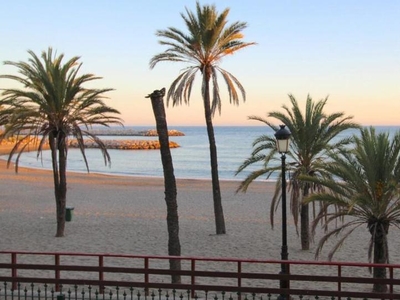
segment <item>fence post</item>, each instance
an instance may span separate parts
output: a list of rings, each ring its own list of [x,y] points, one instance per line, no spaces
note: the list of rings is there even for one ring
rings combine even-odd
[[[241,288],[241,284],[242,280],[241,281],[242,277],[241,279],[242,266],[241,261],[238,261],[237,272],[238,275],[237,280],[237,285],[240,289]],[[241,300],[241,291],[238,295],[238,299]]]
[[[338,265],[338,290],[340,293],[341,289],[341,285],[342,287],[341,282],[342,270],[341,265]],[[338,300],[341,300],[341,298],[339,295]]]
[[[17,253],[13,252],[11,254],[11,262],[13,266],[11,271],[13,280],[12,283],[12,290],[16,290],[17,288],[17,284],[16,279],[18,275],[17,273],[17,269],[15,265],[17,264]]]
[[[194,276],[196,262],[195,259],[191,258],[191,297],[194,298],[195,296],[195,286],[196,282],[195,275]]]
[[[149,259],[147,256],[144,260],[144,265],[145,271],[144,273],[145,277],[144,275],[145,285],[145,294],[148,295],[149,291],[148,285],[149,283]]]
[[[394,274],[393,267],[391,266],[389,266],[390,280],[391,280],[390,287],[390,294],[393,294],[393,278]]]
[[[103,269],[104,265],[104,257],[103,255],[99,255],[98,257],[99,267],[100,268],[99,273],[99,281],[103,282],[104,280],[104,273]],[[100,293],[103,294],[104,294],[104,292],[105,288],[103,284],[100,284],[99,287]]]
[[[60,290],[60,286],[58,282],[58,281],[60,278],[60,272],[59,268],[60,264],[60,256],[59,254],[55,254],[55,278],[57,281],[55,285],[55,291],[59,292],[58,291]]]

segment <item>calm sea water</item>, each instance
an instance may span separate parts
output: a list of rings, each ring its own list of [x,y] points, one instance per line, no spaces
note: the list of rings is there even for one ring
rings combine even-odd
[[[215,126],[215,137],[217,142],[219,175],[221,180],[243,180],[250,170],[235,176],[235,172],[242,162],[249,157],[252,150],[252,142],[258,137],[264,134],[273,135],[272,131],[266,126]],[[179,143],[180,147],[171,150],[176,178],[205,179],[211,179],[208,139],[206,127],[198,126],[170,126],[169,129],[177,129],[186,135],[177,137],[173,136],[169,140]],[[110,166],[105,166],[101,153],[98,149],[87,149],[86,153],[89,164],[90,172],[129,176],[141,176],[162,177],[163,173],[160,154],[159,150],[109,150],[112,162]],[[24,153],[20,159],[20,165],[33,168],[51,169],[50,151],[44,151],[42,158],[38,160],[35,152]],[[68,171],[86,172],[85,164],[79,150],[70,149],[68,155]],[[101,139],[158,139],[155,137],[120,136],[102,136]],[[400,127],[392,127],[376,126],[377,131],[387,131],[392,133],[400,129]],[[155,127],[142,127],[134,126],[133,129],[140,130],[152,129]],[[347,135],[354,133],[349,131],[342,134]],[[254,166],[253,170],[262,167]]]

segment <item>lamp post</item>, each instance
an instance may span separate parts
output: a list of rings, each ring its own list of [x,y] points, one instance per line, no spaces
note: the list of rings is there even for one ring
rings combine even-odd
[[[282,215],[282,237],[281,260],[283,261],[288,260],[287,232],[286,192],[286,165],[285,167],[286,154],[289,150],[289,146],[291,133],[288,129],[285,128],[285,125],[280,125],[280,129],[276,131],[275,136],[277,144],[277,151],[281,154],[282,182],[282,195],[281,199]],[[281,270],[280,274],[286,275],[290,273],[289,272],[288,264],[281,262]],[[281,279],[280,282],[280,289],[289,289],[289,281]],[[286,294],[283,295],[281,294],[278,299],[281,300],[288,300],[289,296]]]

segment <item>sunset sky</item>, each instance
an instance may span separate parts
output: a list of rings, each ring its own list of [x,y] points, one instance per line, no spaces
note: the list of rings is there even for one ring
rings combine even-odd
[[[400,1],[341,0],[331,1],[214,0],[210,1],[200,1],[201,4],[215,4],[220,13],[226,8],[230,8],[229,22],[242,21],[249,23],[243,41],[258,43],[223,60],[220,66],[235,75],[245,87],[248,101],[237,106],[230,105],[227,98],[223,97],[222,114],[214,117],[214,125],[262,125],[246,118],[251,115],[264,116],[270,111],[280,110],[282,105],[289,105],[288,94],[293,94],[302,105],[309,94],[315,101],[328,96],[327,112],[343,111],[364,125],[400,125]],[[180,13],[195,9],[195,1],[123,0],[84,0],[78,1],[34,0],[13,0],[2,6],[2,16],[0,20],[0,34],[1,40],[0,61],[26,61],[29,57],[26,51],[30,49],[38,54],[50,46],[67,57],[80,56],[83,63],[82,73],[92,73],[104,78],[97,82],[96,87],[115,88],[109,95],[109,105],[120,110],[126,125],[155,125],[150,102],[145,96],[154,90],[169,86],[186,65],[174,63],[160,63],[153,70],[149,70],[149,59],[166,49],[159,45],[156,30],[174,26],[186,32]],[[189,106],[167,107],[167,120],[169,125],[205,125],[200,86],[196,86]],[[15,72],[14,68],[0,64],[0,74],[11,74]],[[14,86],[9,80],[0,79],[0,89]],[[224,82],[220,81],[220,91],[225,91]]]

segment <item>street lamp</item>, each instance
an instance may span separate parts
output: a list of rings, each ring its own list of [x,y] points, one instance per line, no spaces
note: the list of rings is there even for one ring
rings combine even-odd
[[[277,151],[281,154],[282,182],[282,195],[281,199],[282,213],[282,238],[281,261],[288,260],[287,232],[286,194],[286,171],[285,164],[286,154],[289,150],[291,132],[285,128],[285,125],[280,125],[280,129],[275,132],[275,136],[277,144]],[[287,263],[281,263],[281,274],[285,275],[289,274],[289,268]],[[280,289],[289,289],[289,280],[280,280]],[[281,300],[285,300],[289,299],[288,295],[283,295],[281,294],[278,299]]]

